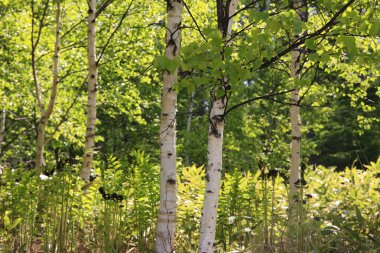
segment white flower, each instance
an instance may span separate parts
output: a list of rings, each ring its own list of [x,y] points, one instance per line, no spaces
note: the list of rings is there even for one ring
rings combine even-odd
[[[340,206],[338,205],[342,202],[340,201],[336,201],[332,203],[336,206],[334,207]]]
[[[337,194],[341,192],[341,190],[336,188],[333,188],[332,191],[334,194]]]
[[[235,221],[236,217],[234,216],[230,216],[228,219],[229,224],[233,224]]]
[[[50,179],[49,177],[43,174],[39,174],[41,175],[39,176],[41,180],[44,180],[42,181]]]
[[[248,227],[247,227],[243,229],[245,230],[244,231],[247,233],[248,233],[252,230]]]

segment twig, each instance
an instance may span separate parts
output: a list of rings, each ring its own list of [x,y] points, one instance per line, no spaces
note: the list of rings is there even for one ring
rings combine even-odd
[[[108,39],[106,43],[103,47],[101,52],[97,61],[97,65],[98,65],[105,51],[111,40],[121,26],[123,21],[126,17],[134,1],[135,0],[131,0],[131,1],[127,9],[123,14],[117,26],[112,33]]]
[[[276,93],[273,93],[249,99],[245,101],[235,105],[230,108],[225,112],[225,116],[230,112],[233,110],[238,108],[244,105],[252,102],[257,100],[264,99],[270,99],[272,97],[284,94],[289,93],[295,90],[296,89],[290,89],[292,90],[288,90]]]
[[[183,0],[182,1],[184,5],[184,6],[192,19],[196,26],[198,31],[203,39],[205,40],[206,43],[207,41],[207,40],[203,33],[202,32],[196,20],[192,14],[185,1]]]
[[[303,44],[306,40],[307,39],[315,37],[319,35],[322,35],[322,33],[329,31],[336,23],[337,18],[352,4],[356,1],[355,0],[351,0],[343,6],[339,11],[335,13],[331,19],[323,26],[314,32],[309,34],[306,34],[300,37],[291,44],[290,46],[268,60],[261,64],[261,66],[257,69],[263,69],[269,66],[277,60],[286,54],[292,51],[296,48]]]

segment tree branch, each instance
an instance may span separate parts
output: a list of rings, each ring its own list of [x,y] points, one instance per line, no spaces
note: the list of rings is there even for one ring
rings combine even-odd
[[[97,9],[95,16],[95,20],[110,4],[115,0],[106,0],[106,2],[102,5],[100,6],[98,10]]]
[[[121,26],[123,21],[126,17],[134,1],[135,0],[131,0],[127,9],[123,14],[117,26],[112,33],[108,39],[106,43],[103,47],[101,52],[97,61],[97,65],[98,65],[103,55],[111,40],[116,33],[117,31]]]
[[[244,105],[252,102],[257,100],[264,99],[269,99],[275,96],[281,95],[284,94],[289,93],[295,90],[296,89],[290,89],[292,90],[288,90],[276,93],[273,93],[249,99],[245,101],[235,105],[230,108],[225,112],[225,116],[230,112]]]
[[[207,40],[203,33],[202,32],[199,26],[191,12],[186,3],[184,0],[181,1],[183,2],[184,6],[192,19],[196,26],[198,31],[203,39],[205,40],[206,43],[207,41]]]
[[[303,44],[306,40],[307,39],[315,37],[319,35],[322,35],[322,33],[329,31],[336,23],[337,18],[352,4],[356,1],[354,0],[349,0],[349,2],[344,5],[339,11],[335,13],[331,19],[323,26],[314,32],[309,34],[306,34],[300,37],[291,44],[290,46],[268,60],[262,63],[260,67],[257,69],[263,69],[269,66],[277,60],[288,53],[292,51],[296,48]]]
[[[246,5],[242,8],[240,9],[230,16],[229,17],[228,19],[230,19],[234,17],[239,14],[239,13],[244,11],[250,8],[252,8],[250,7],[258,3],[258,2],[259,1],[255,0],[250,3]]]

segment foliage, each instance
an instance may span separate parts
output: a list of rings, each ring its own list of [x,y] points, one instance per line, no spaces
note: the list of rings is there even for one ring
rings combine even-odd
[[[379,186],[380,160],[373,162],[380,155],[379,58],[380,19],[378,1],[361,0],[349,1],[328,0],[308,1],[308,20],[304,23],[288,1],[274,1],[266,7],[263,1],[240,0],[230,39],[224,40],[217,23],[216,1],[186,1],[181,28],[183,46],[179,57],[173,60],[164,57],[165,11],[166,1],[122,0],[98,1],[98,9],[105,7],[96,19],[99,78],[95,157],[91,184],[85,185],[78,179],[85,135],[87,63],[86,46],[86,1],[62,0],[62,23],[58,94],[53,113],[47,125],[44,174],[36,175],[34,162],[37,127],[41,117],[37,104],[31,64],[32,41],[39,39],[35,49],[37,74],[44,102],[50,98],[55,31],[55,1],[33,0],[29,2],[2,0],[0,7],[0,252],[42,251],[47,252],[153,252],[159,195],[159,126],[162,71],[179,67],[179,77],[175,87],[178,92],[177,120],[178,201],[176,239],[178,252],[196,252],[199,238],[199,222],[204,191],[210,106],[214,97],[226,96],[229,102],[226,110],[223,155],[223,182],[220,197],[216,249],[220,252],[269,252],[273,248],[280,252],[286,252],[288,168],[290,153],[289,93],[273,96],[267,95],[288,91],[296,85],[300,88],[302,125],[302,167],[308,184],[300,190],[303,197],[303,223],[296,229],[301,239],[294,252],[379,252]],[[290,51],[296,49],[301,52],[299,80],[290,78]],[[292,48],[296,33],[300,43]],[[337,16],[338,11],[351,1],[349,6]],[[188,168],[181,164],[189,156]],[[190,103],[193,108],[189,119]]]

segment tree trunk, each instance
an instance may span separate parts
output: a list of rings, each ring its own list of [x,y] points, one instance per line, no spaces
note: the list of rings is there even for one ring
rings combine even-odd
[[[36,164],[36,168],[39,170],[45,165],[44,156],[43,158],[45,143],[45,135],[46,129],[45,120],[45,116],[42,116],[38,125],[37,143],[36,156],[36,161],[35,159]]]
[[[216,98],[214,93],[210,117],[210,122],[208,140],[208,163],[206,177],[206,185],[205,194],[202,212],[200,234],[199,253],[210,253],[214,252],[216,228],[217,215],[219,192],[221,183],[222,163],[223,134],[225,122],[224,115],[227,102],[227,98],[224,96],[221,98]],[[239,0],[226,1],[230,4],[227,9],[224,7],[222,1],[217,1],[218,26],[222,33],[225,40],[229,38],[232,29],[233,19],[229,18],[236,10]],[[223,82],[225,88],[228,81],[226,78]],[[225,26],[225,20],[228,20],[227,26]]]
[[[201,219],[200,240],[199,253],[210,253],[214,251],[216,227],[218,200],[221,181],[222,163],[222,154],[224,122],[225,98],[214,100],[211,111],[210,116],[211,121],[209,129],[208,146],[208,162],[206,178],[206,187]]]
[[[88,0],[88,22],[87,26],[88,30],[88,36],[87,40],[88,44],[88,64],[89,68],[88,83],[88,91],[87,112],[86,131],[84,152],[83,163],[83,167],[80,174],[82,179],[86,182],[89,182],[90,171],[92,167],[94,151],[95,143],[95,135],[96,113],[96,103],[98,72],[97,62],[96,55],[96,42],[95,38],[96,32],[96,0]]]
[[[291,126],[291,150],[290,173],[289,183],[290,187],[289,192],[289,224],[288,229],[290,248],[293,251],[298,244],[300,228],[299,226],[300,218],[300,208],[302,208],[302,201],[300,198],[300,193],[299,189],[301,182],[300,172],[301,162],[301,121],[299,101],[300,98],[299,93],[299,87],[295,86],[290,95],[290,100],[291,104],[290,108]],[[294,49],[291,53],[291,77],[294,82],[299,78],[300,66],[300,52]],[[303,6],[304,2],[303,0],[296,0],[293,2],[293,6],[304,23],[306,20],[307,13],[303,13],[302,9],[307,7]],[[298,35],[296,35],[294,39],[297,39]]]
[[[163,87],[160,126],[160,151],[161,167],[160,190],[160,207],[156,231],[156,238],[155,253],[167,253],[174,252],[174,236],[175,230],[176,208],[177,183],[176,178],[176,123],[177,95],[173,86],[177,82],[178,68],[171,73],[167,70],[164,71],[163,78],[164,85]],[[167,58],[172,59],[179,56],[181,41],[181,31],[180,29],[182,17],[183,4],[181,0],[168,0],[167,5],[167,17],[168,21],[165,39],[166,47],[165,53]]]
[[[36,89],[36,93],[40,111],[41,115],[41,118],[38,124],[37,144],[36,151],[36,158],[35,160],[36,164],[36,168],[39,169],[45,165],[44,158],[45,138],[46,132],[46,128],[48,124],[49,119],[53,111],[57,94],[58,84],[58,65],[59,55],[60,33],[60,2],[61,1],[57,0],[56,7],[56,24],[55,45],[54,52],[53,75],[53,79],[50,97],[48,106],[46,112],[43,101],[41,88],[37,78],[35,59],[35,51],[37,44],[33,47],[32,57],[33,73]],[[39,28],[42,29],[42,27]]]
[[[187,121],[186,128],[186,139],[185,143],[186,151],[185,162],[188,167],[190,166],[190,157],[189,152],[190,148],[189,147],[190,141],[190,137],[191,125],[193,109],[194,99],[194,92],[192,92],[190,97],[190,101],[189,105]]]
[[[5,102],[1,111],[0,122],[0,156],[2,152],[2,146],[4,138],[5,133],[6,117],[6,113]]]

